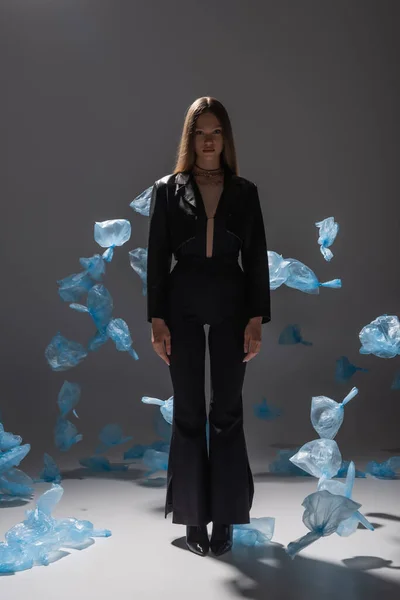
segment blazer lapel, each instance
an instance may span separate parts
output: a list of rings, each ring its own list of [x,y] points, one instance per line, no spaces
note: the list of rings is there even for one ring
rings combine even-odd
[[[194,182],[192,174],[187,172],[181,172],[176,175],[175,182],[175,195],[181,195],[181,199],[186,203],[186,212],[193,214],[193,209],[197,214],[202,208],[204,209],[201,197],[197,197],[200,193],[200,192]],[[238,177],[233,174],[229,174],[228,170],[225,174],[223,193],[223,199],[221,196],[220,203],[222,199],[226,200],[233,199],[235,193],[238,189],[240,181]]]
[[[182,197],[184,201],[190,205],[195,209],[197,208],[197,203],[195,194],[190,176],[190,173],[181,173],[176,174],[175,183],[176,183],[175,194],[176,195],[180,194],[182,187],[183,189],[183,193]]]

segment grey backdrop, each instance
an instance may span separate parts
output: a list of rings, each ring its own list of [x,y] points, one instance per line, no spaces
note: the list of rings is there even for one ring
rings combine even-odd
[[[148,221],[128,207],[132,199],[161,176],[171,172],[186,109],[200,95],[214,95],[225,104],[232,119],[241,175],[258,183],[269,249],[300,260],[314,269],[321,281],[342,277],[342,290],[322,289],[318,297],[284,287],[272,292],[272,322],[263,326],[262,353],[248,364],[244,392],[245,422],[250,458],[264,460],[278,445],[301,444],[317,437],[309,421],[311,396],[325,394],[340,402],[354,384],[361,391],[346,409],[345,422],[336,439],[346,457],[399,446],[400,393],[389,390],[400,361],[360,355],[358,334],[361,328],[382,313],[399,314],[399,78],[398,3],[394,1],[300,1],[177,0],[166,2],[99,0],[38,1],[1,0],[1,121],[2,125],[1,234],[1,412],[7,430],[17,433],[33,446],[25,467],[49,452],[57,461],[91,454],[100,428],[110,422],[120,423],[138,444],[152,441],[154,408],[141,404],[143,394],[165,399],[173,393],[168,368],[153,351],[140,279],[129,266],[128,250],[146,246]],[[44,358],[44,349],[56,332],[83,343],[94,332],[89,316],[74,312],[58,297],[56,280],[80,270],[78,258],[100,251],[93,239],[94,221],[127,217],[132,222],[132,239],[115,253],[104,280],[115,301],[114,316],[122,316],[130,326],[139,362],[107,345],[76,368],[62,373],[52,372]],[[53,444],[57,393],[65,379],[83,385],[77,424],[85,439],[65,456]],[[331,215],[341,224],[331,263],[325,262],[318,249],[315,222]],[[334,382],[335,361],[342,353],[358,365],[372,369],[369,374],[358,373],[346,387]],[[304,337],[314,346],[279,346],[278,335],[288,323],[300,323]],[[251,408],[264,397],[286,411],[280,419],[270,422],[258,421]]]

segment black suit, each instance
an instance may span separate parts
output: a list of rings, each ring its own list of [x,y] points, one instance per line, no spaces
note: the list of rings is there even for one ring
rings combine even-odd
[[[195,525],[212,521],[226,524],[247,523],[254,493],[253,479],[248,461],[243,428],[242,389],[246,366],[244,362],[244,329],[250,317],[262,316],[262,324],[270,321],[270,293],[267,248],[262,214],[256,186],[248,180],[232,174],[226,169],[223,191],[215,214],[213,256],[206,258],[206,215],[200,191],[191,173],[181,173],[166,176],[155,183],[151,200],[147,268],[147,316],[149,323],[153,317],[163,318],[171,331],[170,370],[174,393],[174,413],[169,464],[165,516],[173,510],[173,523]],[[210,324],[208,336],[211,368],[210,443],[208,456],[205,435],[206,416],[204,386],[205,362],[205,339],[204,324]],[[171,273],[172,254],[178,262]],[[238,264],[240,251],[243,270]]]

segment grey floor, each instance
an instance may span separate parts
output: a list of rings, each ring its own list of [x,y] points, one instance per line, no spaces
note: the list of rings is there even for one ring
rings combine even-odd
[[[375,526],[374,532],[359,528],[353,536],[344,538],[334,535],[318,541],[304,550],[292,561],[283,550],[288,543],[308,532],[301,521],[303,510],[301,503],[305,496],[316,490],[316,479],[273,476],[252,464],[255,484],[255,496],[251,517],[272,516],[276,519],[275,531],[272,543],[264,549],[235,550],[219,558],[196,556],[187,550],[184,543],[185,527],[171,523],[171,515],[164,519],[165,485],[144,486],[141,467],[132,464],[127,472],[122,474],[89,474],[86,470],[69,468],[63,470],[64,494],[54,513],[57,518],[70,516],[91,520],[97,528],[111,528],[112,537],[96,539],[93,544],[82,550],[71,550],[51,565],[0,577],[0,598],[8,600],[17,600],[28,597],[43,600],[93,598],[100,600],[114,598],[150,599],[169,598],[180,599],[227,598],[319,600],[323,598],[346,600],[400,599],[400,480],[356,479],[353,498],[362,504],[361,510]],[[24,511],[32,505],[17,504],[0,510],[0,535],[24,517]],[[35,484],[35,499],[48,488],[50,484]],[[362,460],[357,460],[357,468],[363,468]]]

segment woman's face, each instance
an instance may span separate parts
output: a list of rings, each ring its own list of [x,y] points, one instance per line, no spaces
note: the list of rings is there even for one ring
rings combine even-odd
[[[223,147],[223,132],[219,121],[215,115],[209,111],[200,115],[197,119],[195,125],[194,144],[197,161],[201,164],[219,165],[220,157]]]

